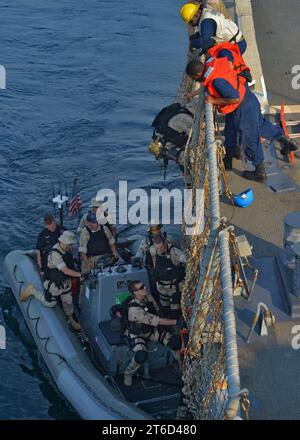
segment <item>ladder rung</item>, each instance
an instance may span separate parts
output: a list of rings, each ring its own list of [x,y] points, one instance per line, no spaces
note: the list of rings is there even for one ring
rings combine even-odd
[[[300,121],[287,121],[286,124],[288,126],[295,126],[300,125]]]

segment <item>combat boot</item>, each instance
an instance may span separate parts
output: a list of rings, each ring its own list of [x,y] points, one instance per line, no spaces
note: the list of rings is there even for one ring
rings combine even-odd
[[[29,284],[20,294],[20,300],[23,302],[27,301],[30,297],[34,295],[34,286],[31,284]]]
[[[226,154],[224,158],[223,157],[223,161],[225,168],[225,170],[229,171],[232,170],[232,165],[233,161],[232,157]]]
[[[234,157],[235,159],[240,160],[242,159],[242,151],[241,147],[237,147],[235,150]]]
[[[136,362],[134,358],[133,358],[130,363],[126,369],[124,373],[124,385],[129,387],[132,386],[133,381],[133,377],[136,372],[137,372],[141,365]]]
[[[292,151],[296,151],[298,147],[296,143],[292,140],[286,136],[282,136],[279,140],[281,147],[280,153],[284,156],[288,154]]]
[[[72,328],[76,331],[80,331],[81,329],[81,327],[79,323],[75,317],[74,314],[71,316],[69,316],[68,321]]]
[[[265,170],[265,166],[264,163],[263,163],[256,166],[254,171],[244,171],[242,177],[248,180],[256,181],[261,183],[265,182],[267,178]]]

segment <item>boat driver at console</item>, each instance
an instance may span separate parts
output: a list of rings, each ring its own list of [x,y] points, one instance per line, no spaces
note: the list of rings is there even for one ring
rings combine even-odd
[[[86,219],[87,225],[82,230],[80,236],[79,250],[82,261],[82,265],[81,269],[83,274],[90,272],[95,266],[98,261],[102,257],[112,255],[116,260],[120,258],[117,249],[115,239],[112,234],[112,233],[108,227],[104,225],[99,225],[95,213],[89,212]]]
[[[134,353],[134,355],[124,373],[124,384],[127,386],[132,386],[133,376],[147,359],[147,341],[157,342],[161,344],[169,346],[172,350],[176,351],[181,348],[181,340],[179,335],[175,335],[168,331],[168,326],[183,325],[183,320],[160,318],[158,315],[158,307],[152,296],[148,292],[146,287],[140,280],[134,280],[128,286],[128,291],[132,294],[133,298],[128,306],[128,333],[130,345]]]

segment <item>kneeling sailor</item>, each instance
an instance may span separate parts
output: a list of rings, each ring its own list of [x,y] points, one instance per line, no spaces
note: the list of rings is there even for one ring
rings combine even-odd
[[[152,297],[147,291],[146,286],[138,280],[133,280],[128,286],[129,292],[134,296],[128,307],[128,331],[129,339],[134,355],[124,373],[124,384],[127,386],[132,386],[133,376],[147,359],[147,342],[150,341],[169,346],[174,351],[181,349],[181,341],[179,335],[174,335],[165,327],[179,324],[176,319],[159,318],[158,313],[158,307]]]
[[[53,247],[48,256],[47,265],[44,275],[44,283],[45,292],[40,292],[30,283],[20,295],[21,301],[27,301],[31,295],[38,299],[41,303],[47,307],[56,307],[58,297],[61,298],[63,310],[74,330],[79,331],[81,328],[74,315],[74,310],[71,289],[71,278],[81,278],[81,273],[75,270],[74,270],[72,253],[72,246],[75,242],[75,236],[73,232],[69,231],[64,231],[58,240],[58,243]]]

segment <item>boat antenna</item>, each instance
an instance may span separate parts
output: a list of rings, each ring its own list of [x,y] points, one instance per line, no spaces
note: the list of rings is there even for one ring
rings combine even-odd
[[[56,196],[54,192],[54,187],[53,185],[53,190],[54,196],[52,200],[53,204],[58,208],[60,216],[60,227],[63,228],[64,212],[64,206],[67,202],[68,201],[68,197],[62,195],[62,186],[60,181],[59,188],[59,192]]]

